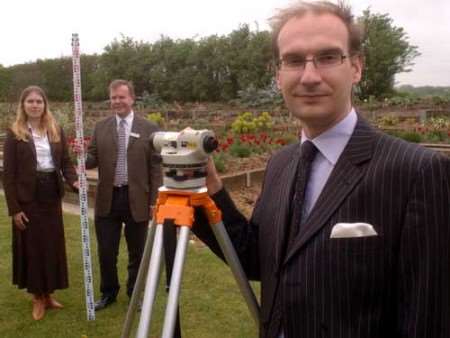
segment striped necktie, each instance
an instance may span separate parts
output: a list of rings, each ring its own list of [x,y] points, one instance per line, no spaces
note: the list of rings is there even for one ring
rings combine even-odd
[[[296,183],[292,211],[293,209],[289,240],[293,241],[299,232],[300,226],[305,220],[304,209],[304,202],[306,189],[310,174],[312,163],[318,151],[316,147],[311,141],[307,140],[301,146],[299,164],[297,171]]]
[[[114,185],[118,186],[127,185],[127,164],[126,137],[126,133],[125,126],[126,128],[126,123],[125,119],[121,119],[119,124],[118,133],[118,141],[117,158],[115,174]]]

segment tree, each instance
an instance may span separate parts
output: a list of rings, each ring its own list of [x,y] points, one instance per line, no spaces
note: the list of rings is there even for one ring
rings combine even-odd
[[[358,18],[358,22],[364,26],[365,39],[363,44],[364,66],[363,75],[358,90],[359,99],[365,99],[371,96],[378,98],[389,96],[393,93],[396,74],[411,71],[410,67],[413,65],[413,59],[420,55],[417,47],[409,44],[407,33],[400,27],[393,26],[393,20],[386,14],[377,14],[371,13],[370,8],[364,11],[362,16]]]
[[[46,90],[49,100],[60,101],[70,101],[72,97],[72,60],[68,57],[61,57],[61,58],[41,60],[36,60],[36,66],[40,71],[42,87]]]
[[[229,34],[222,36],[214,35],[199,39],[192,38],[175,40],[164,36],[153,43],[137,41],[130,37],[123,36],[107,45],[101,55],[81,55],[81,63],[83,96],[84,100],[103,100],[108,97],[107,86],[112,79],[121,78],[133,81],[137,96],[142,96],[145,91],[148,95],[157,97],[167,102],[176,101],[182,102],[197,101],[229,101],[238,97],[238,93],[249,88],[253,90],[264,89],[270,86],[273,75],[269,68],[271,63],[270,40],[270,33],[266,31],[251,31],[248,25],[242,25]],[[2,87],[9,93],[19,93],[26,86],[32,84],[40,85],[47,89],[50,100],[72,100],[72,74],[70,57],[63,57],[58,59],[38,60],[32,63],[13,66],[6,69],[0,67],[0,97],[4,96]]]
[[[8,97],[8,90],[10,85],[11,79],[11,73],[9,69],[0,64],[0,101],[6,101]]]

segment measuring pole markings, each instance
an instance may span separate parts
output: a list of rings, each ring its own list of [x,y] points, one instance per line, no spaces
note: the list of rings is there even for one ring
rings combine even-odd
[[[82,248],[85,292],[87,316],[87,320],[95,320],[95,312],[93,286],[92,267],[91,261],[89,229],[88,212],[87,181],[86,175],[85,160],[83,125],[83,114],[82,107],[81,84],[80,59],[78,34],[72,34],[72,54],[73,76],[75,115],[75,120],[76,138],[78,147],[77,160],[78,164],[79,186],[80,217]]]

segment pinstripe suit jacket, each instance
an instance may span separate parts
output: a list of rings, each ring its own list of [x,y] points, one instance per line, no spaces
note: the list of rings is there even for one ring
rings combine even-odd
[[[389,136],[377,131],[359,118],[354,133],[337,163],[307,220],[302,224],[299,236],[287,249],[286,228],[290,223],[289,217],[296,170],[299,159],[299,143],[284,148],[272,157],[268,164],[261,194],[249,222],[239,213],[225,190],[218,192],[213,198],[222,210],[225,225],[249,278],[261,281],[261,337],[279,337],[271,319],[276,289],[280,283],[283,302],[285,338],[303,338],[326,337],[335,338],[450,337],[450,280],[449,276],[450,260],[450,160],[427,149]],[[372,224],[379,236],[373,237],[330,239],[331,230],[337,222],[364,222]],[[208,228],[196,224],[194,231],[220,256],[220,251]],[[203,222],[202,214],[197,211],[199,223]]]

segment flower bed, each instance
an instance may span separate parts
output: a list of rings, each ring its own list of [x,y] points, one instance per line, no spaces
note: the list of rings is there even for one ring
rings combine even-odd
[[[213,155],[214,160],[217,170],[222,173],[229,172],[234,172],[264,167],[272,153],[279,148],[285,145],[296,141],[297,137],[293,135],[276,132],[259,132],[261,133],[231,134],[223,138],[219,138],[219,146]]]

